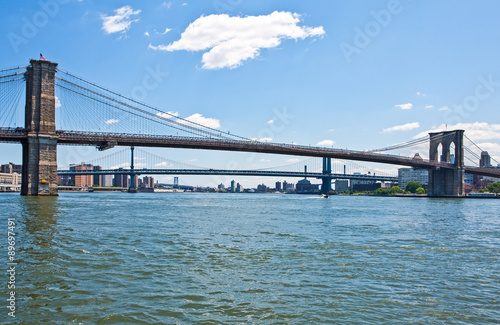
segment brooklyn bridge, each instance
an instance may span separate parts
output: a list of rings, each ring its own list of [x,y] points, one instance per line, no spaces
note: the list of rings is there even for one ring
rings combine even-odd
[[[464,195],[464,173],[500,178],[500,170],[470,165],[473,161],[467,154],[477,157],[472,148],[464,143],[465,139],[477,147],[474,142],[465,135],[463,130],[456,130],[431,133],[426,137],[415,139],[388,147],[367,151],[360,151],[278,143],[263,142],[209,127],[123,96],[115,92],[59,69],[57,63],[43,60],[31,60],[30,65],[0,70],[0,90],[2,121],[0,128],[0,141],[21,143],[23,148],[22,195],[58,195],[57,176],[58,170],[57,145],[76,145],[95,146],[101,151],[117,146],[178,148],[259,153],[323,158],[323,171],[311,176],[322,179],[322,191],[327,192],[330,188],[331,180],[342,176],[332,172],[330,159],[371,162],[428,169],[429,173],[429,197],[460,197]],[[390,150],[408,148],[428,143],[429,160],[382,153]],[[17,127],[10,124],[17,112],[22,91],[26,94],[24,113],[24,127]],[[118,121],[117,115],[123,127],[120,132],[105,130],[105,121]],[[247,175],[245,171],[219,170],[220,175]],[[282,175],[276,171],[272,173],[260,172],[252,175],[267,176]],[[128,174],[156,173],[152,171],[129,170]],[[215,170],[210,170],[198,174],[215,174]],[[59,99],[64,101],[64,109],[60,108]],[[62,122],[56,127],[56,120]],[[295,176],[308,175],[301,173]]]

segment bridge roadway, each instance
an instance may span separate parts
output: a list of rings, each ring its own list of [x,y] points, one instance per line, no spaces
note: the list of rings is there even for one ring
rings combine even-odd
[[[240,170],[199,169],[115,169],[114,169],[96,171],[92,170],[85,171],[80,171],[58,170],[58,175],[67,175],[71,176],[76,175],[103,175],[116,174],[159,175],[163,174],[172,175],[212,175],[245,176],[257,176],[280,177],[298,177],[321,178],[344,179],[390,181],[397,181],[397,177],[369,175],[330,174],[297,172],[279,171]]]
[[[91,145],[105,149],[115,146],[162,147],[174,148],[197,149],[227,151],[253,152],[297,156],[320,157],[372,162],[432,169],[436,168],[447,169],[455,169],[452,164],[400,156],[376,153],[365,151],[358,151],[297,145],[270,143],[254,141],[222,140],[218,139],[153,135],[104,133],[98,132],[70,131],[61,131],[57,131],[59,144],[70,145]],[[0,128],[0,142],[24,142],[27,137],[27,132],[22,128]],[[464,168],[467,173],[500,178],[500,170],[493,168],[485,168],[465,166]]]

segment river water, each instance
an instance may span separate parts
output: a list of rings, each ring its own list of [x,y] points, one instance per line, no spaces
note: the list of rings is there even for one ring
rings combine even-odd
[[[22,197],[17,194],[0,194],[0,208],[3,228],[2,257],[7,270],[7,218],[16,218],[16,318],[9,317],[7,308],[1,308],[0,320],[4,323],[35,324],[410,324],[500,324],[500,200],[474,199],[444,199],[336,196],[325,199],[313,196],[261,194],[158,193],[61,193],[59,197]],[[9,277],[5,276],[2,285],[2,302],[7,307]]]

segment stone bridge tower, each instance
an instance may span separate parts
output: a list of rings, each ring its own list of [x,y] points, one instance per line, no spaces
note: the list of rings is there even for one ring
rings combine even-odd
[[[58,137],[56,133],[55,120],[55,70],[58,64],[49,61],[39,60],[31,60],[30,65],[25,73],[26,85],[25,128],[27,132],[27,139],[22,143],[23,147],[23,162],[21,195],[58,195],[57,180],[57,147]]]
[[[438,161],[450,163],[450,147],[453,142],[455,147],[454,158],[454,168],[450,169],[445,169],[441,168],[429,170],[429,190],[428,195],[432,197],[459,197],[464,196],[464,157],[463,138],[464,130],[455,130],[453,131],[446,131],[435,133],[429,133],[430,137],[430,144],[429,159],[432,161]],[[442,152],[441,157],[438,157],[438,145],[442,145]]]

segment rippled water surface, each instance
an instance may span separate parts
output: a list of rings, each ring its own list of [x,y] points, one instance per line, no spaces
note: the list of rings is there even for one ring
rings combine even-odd
[[[0,194],[0,205],[4,237],[7,231],[7,218],[15,218],[17,223],[16,321],[21,324],[253,324],[499,324],[500,315],[500,200],[360,197],[332,197],[325,199],[311,196],[242,194],[149,193],[139,194],[62,193],[56,198],[22,197],[17,194]],[[1,296],[6,308],[8,278],[4,277]],[[0,320],[4,323],[12,322],[5,308],[1,308]],[[2,240],[4,268],[7,262],[7,238]]]

